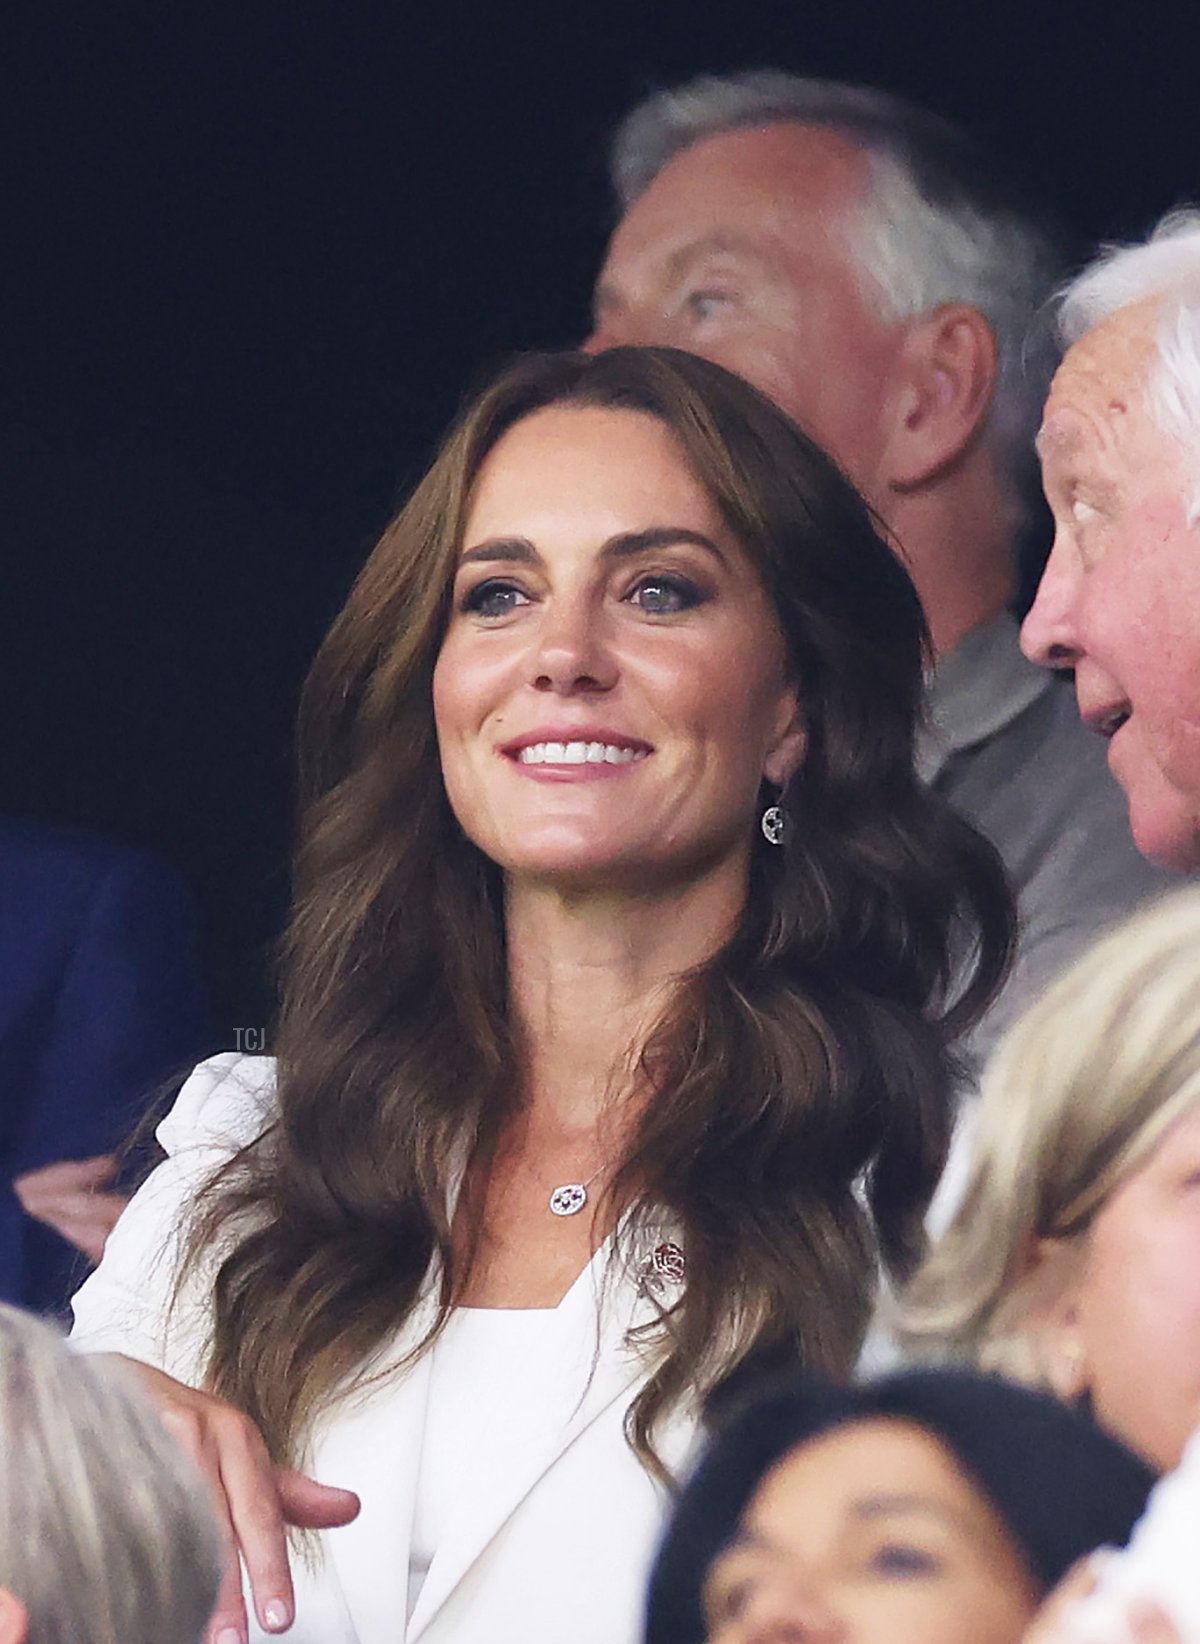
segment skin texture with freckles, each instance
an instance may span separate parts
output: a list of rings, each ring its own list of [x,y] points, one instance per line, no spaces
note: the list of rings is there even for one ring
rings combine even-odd
[[[754,570],[663,425],[644,413],[553,407],[525,418],[501,439],[483,466],[470,507],[451,618],[434,676],[434,707],[444,778],[457,818],[468,835],[505,873],[510,905],[527,885],[572,898],[667,894],[731,911],[741,905],[763,778],[781,784],[798,762],[804,745],[795,693],[786,677],[784,640]],[[527,766],[512,756],[514,742],[598,741],[635,747],[645,757],[624,765]],[[658,532],[654,546],[628,552],[631,536]]]
[[[1021,639],[1027,655],[1046,666],[1074,668],[1080,713],[1095,728],[1113,730],[1108,763],[1127,794],[1134,840],[1149,859],[1183,871],[1200,866],[1200,530],[1186,522],[1186,503],[1193,483],[1181,445],[1155,425],[1145,400],[1145,382],[1154,356],[1157,304],[1144,302],[1119,311],[1086,334],[1068,353],[1054,380],[1039,441],[1045,488],[1056,521],[1055,543]]]
[[[709,1644],[1011,1644],[1019,1641],[1040,1597],[1030,1572],[998,1515],[939,1440],[913,1422],[878,1417],[837,1428],[792,1450],[764,1477],[743,1518],[742,1533],[714,1564],[704,1587]]]

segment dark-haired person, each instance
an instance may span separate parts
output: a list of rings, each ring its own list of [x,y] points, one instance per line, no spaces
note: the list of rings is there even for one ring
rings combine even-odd
[[[1041,1602],[1093,1548],[1126,1541],[1145,1504],[1155,1476],[1143,1460],[1052,1396],[966,1371],[930,1370],[903,1373],[860,1388],[836,1388],[805,1382],[761,1395],[722,1430],[680,1498],[658,1557],[649,1594],[645,1644],[1022,1644],[1084,1644],[1087,1634],[1070,1635],[1062,1603],[1029,1630]],[[1131,1634],[1133,1644],[1176,1640],[1163,1617],[1151,1617]]]
[[[913,588],[838,470],[759,393],[713,364],[675,351],[630,349],[519,362],[475,402],[368,562],[309,677],[302,710],[303,815],[277,1062],[225,1056],[199,1069],[159,1134],[170,1155],[113,1234],[104,1265],[75,1301],[80,1341],[136,1357],[212,1476],[246,1564],[259,1624],[314,1644],[549,1644],[616,1644],[634,1637],[667,1474],[679,1471],[707,1388],[751,1356],[775,1354],[844,1376],[859,1350],[879,1266],[904,1271],[947,1143],[951,1038],[988,997],[1006,958],[1011,913],[995,853],[914,779],[911,752],[922,687],[923,624]],[[338,1527],[313,1564],[288,1572],[283,1523]],[[213,1632],[244,1628],[239,1595],[227,1590]],[[963,939],[977,943],[964,996],[952,984]]]

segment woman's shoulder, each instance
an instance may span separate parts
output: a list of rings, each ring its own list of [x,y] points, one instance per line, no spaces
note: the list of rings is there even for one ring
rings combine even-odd
[[[273,1058],[226,1051],[200,1062],[180,1088],[173,1106],[157,1129],[157,1139],[169,1157],[194,1148],[215,1149],[228,1156],[253,1141],[272,1123],[276,1113],[276,1064]]]

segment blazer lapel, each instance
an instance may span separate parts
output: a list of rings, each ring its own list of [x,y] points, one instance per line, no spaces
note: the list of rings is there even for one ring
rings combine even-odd
[[[562,1330],[556,1331],[551,1396],[546,1397],[547,1379],[539,1375],[526,1387],[513,1387],[514,1431],[523,1441],[502,1467],[473,1473],[459,1513],[435,1553],[410,1622],[406,1644],[416,1644],[466,1573],[549,1469],[598,1418],[637,1383],[645,1371],[645,1359],[624,1340],[631,1327],[651,1321],[656,1312],[637,1275],[627,1274],[601,1288],[607,1249],[602,1249],[560,1305]],[[668,1277],[655,1280],[658,1291],[672,1290],[677,1282]]]

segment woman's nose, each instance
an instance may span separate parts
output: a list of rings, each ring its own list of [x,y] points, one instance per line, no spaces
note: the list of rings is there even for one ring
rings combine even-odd
[[[1080,583],[1080,570],[1071,561],[1068,551],[1057,540],[1041,577],[1035,599],[1021,628],[1021,649],[1030,660],[1048,668],[1065,669],[1073,668],[1083,653],[1077,626],[1077,607]]]
[[[531,682],[535,689],[554,694],[608,691],[616,681],[617,671],[615,656],[605,628],[603,615],[588,601],[562,603],[547,611],[539,624],[531,658]]]
[[[719,1634],[716,1644],[844,1644],[845,1632],[830,1607],[807,1581],[781,1581],[765,1584],[756,1592],[740,1619],[740,1625]]]

